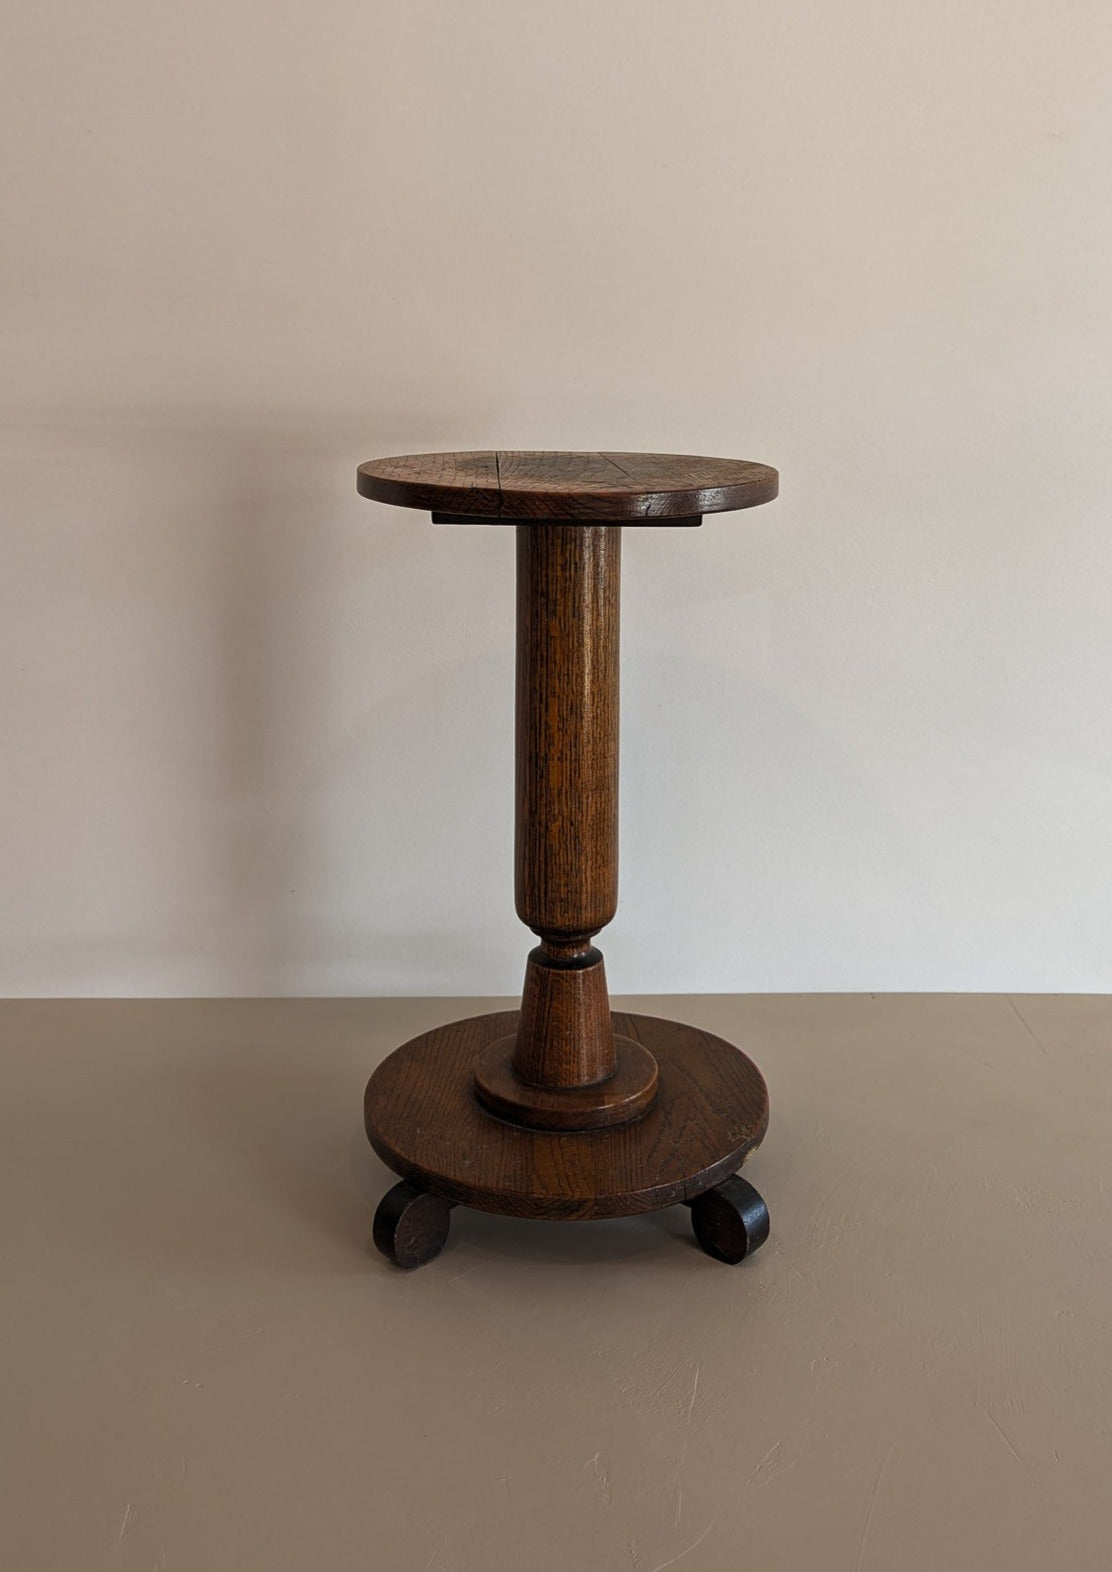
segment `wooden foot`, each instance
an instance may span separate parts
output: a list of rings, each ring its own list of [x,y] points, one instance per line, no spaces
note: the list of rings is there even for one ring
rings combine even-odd
[[[373,1240],[377,1249],[397,1266],[410,1270],[425,1264],[439,1255],[449,1234],[451,1204],[440,1197],[424,1191],[410,1181],[401,1181],[384,1196],[377,1209],[373,1225]]]
[[[697,1241],[705,1253],[728,1264],[737,1264],[766,1242],[770,1227],[769,1211],[759,1192],[745,1178],[735,1175],[687,1203],[691,1209],[693,1230]]]

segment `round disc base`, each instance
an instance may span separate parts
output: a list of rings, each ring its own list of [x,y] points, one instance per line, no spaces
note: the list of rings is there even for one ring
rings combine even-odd
[[[615,1044],[619,1067],[609,1080],[588,1087],[566,1088],[536,1087],[519,1079],[512,1066],[517,1040],[511,1036],[496,1041],[481,1053],[475,1068],[475,1093],[489,1111],[510,1122],[547,1130],[575,1131],[613,1126],[639,1118],[650,1106],[657,1092],[658,1067],[651,1053],[632,1039],[616,1037]]]
[[[389,1167],[422,1188],[454,1202],[495,1213],[541,1219],[611,1218],[658,1209],[697,1197],[734,1172],[763,1137],[768,1121],[768,1095],[761,1072],[742,1052],[719,1037],[690,1026],[646,1016],[614,1013],[614,1032],[641,1045],[656,1059],[660,1075],[656,1100],[641,1119],[609,1128],[569,1131],[531,1129],[499,1119],[480,1104],[474,1092],[475,1063],[486,1048],[515,1032],[518,1012],[501,1012],[452,1023],[417,1037],[390,1055],[372,1075],[365,1093],[365,1125],[372,1147]]]

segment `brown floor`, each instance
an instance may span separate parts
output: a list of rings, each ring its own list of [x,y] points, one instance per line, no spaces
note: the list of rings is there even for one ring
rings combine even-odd
[[[29,1572],[660,1572],[1008,1569],[1108,1572],[1112,1555],[1112,1001],[1107,997],[774,997],[638,999],[631,1007],[690,1020],[740,1042],[767,1072],[773,1127],[747,1170],[772,1209],[773,1238],[751,1262],[730,1269],[697,1252],[683,1208],[618,1223],[534,1224],[456,1211],[446,1254],[411,1276],[367,1253],[371,1210],[390,1179],[360,1135],[360,1091],[369,1068],[409,1034],[494,1003],[485,1000],[13,1002],[0,1005],[2,1274],[0,1567]]]

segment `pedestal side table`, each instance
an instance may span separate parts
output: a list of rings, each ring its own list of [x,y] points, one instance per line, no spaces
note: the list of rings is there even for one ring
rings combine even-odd
[[[699,1245],[718,1260],[738,1262],[768,1237],[768,1212],[758,1192],[736,1172],[768,1127],[768,1095],[761,1073],[742,1051],[716,1036],[676,1022],[610,1010],[603,959],[591,940],[614,917],[617,904],[619,619],[620,556],[624,526],[699,526],[704,515],[753,507],[777,496],[777,471],[751,462],[666,454],[485,451],[412,455],[374,460],[358,468],[358,492],[380,502],[430,511],[434,524],[514,526],[517,555],[515,889],[517,914],[541,941],[527,958],[521,1008],[454,1022],[423,1034],[394,1051],[371,1076],[365,1095],[365,1128],[374,1151],[402,1178],[379,1205],[373,1228],[377,1248],[401,1267],[419,1266],[440,1253],[455,1204],[533,1219],[564,1220],[617,1217],[687,1203]]]

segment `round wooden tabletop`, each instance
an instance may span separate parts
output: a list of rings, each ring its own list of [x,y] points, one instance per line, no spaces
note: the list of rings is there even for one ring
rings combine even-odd
[[[357,488],[362,495],[381,502],[476,519],[552,519],[583,522],[602,521],[630,523],[690,519],[703,514],[743,509],[772,500],[778,493],[778,471],[765,465],[739,460],[665,454],[578,452],[478,452],[407,455],[373,460],[358,467]]]

